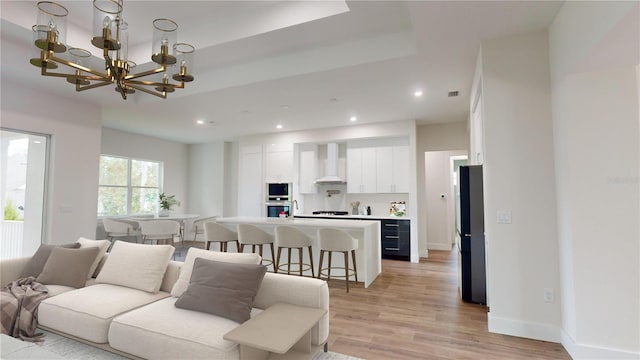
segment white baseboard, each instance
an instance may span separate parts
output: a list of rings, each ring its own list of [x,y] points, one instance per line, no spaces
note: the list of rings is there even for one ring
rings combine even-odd
[[[428,250],[438,250],[449,251],[452,249],[453,245],[451,244],[428,244]]]
[[[621,359],[640,359],[640,353],[636,352],[631,352],[612,349],[580,344],[577,344],[571,336],[562,329],[561,332],[561,343],[572,358],[577,360],[586,359],[600,359],[604,360]]]
[[[489,332],[534,339],[558,343],[561,343],[561,336],[560,327],[543,323],[529,322],[493,316],[490,311],[488,314],[488,328]]]

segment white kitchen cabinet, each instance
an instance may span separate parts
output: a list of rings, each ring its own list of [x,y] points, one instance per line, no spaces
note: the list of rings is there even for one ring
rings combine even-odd
[[[376,149],[373,147],[351,147],[347,149],[347,193],[376,193]]]
[[[317,178],[317,150],[313,149],[308,150],[304,149],[299,151],[299,161],[298,192],[301,194],[314,194],[318,191],[315,182]]]
[[[376,147],[376,193],[409,193],[409,147],[402,145],[400,146],[386,146]]]
[[[265,183],[282,183],[293,182],[293,149],[292,145],[288,144],[286,145],[267,145],[265,151]]]

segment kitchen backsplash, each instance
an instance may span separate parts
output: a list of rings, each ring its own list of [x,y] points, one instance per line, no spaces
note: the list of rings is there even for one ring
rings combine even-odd
[[[350,203],[360,202],[360,209],[366,212],[367,205],[371,207],[373,216],[389,216],[390,202],[400,202],[405,201],[408,205],[408,194],[404,193],[392,194],[346,194],[346,185],[340,185],[324,185],[320,187],[317,194],[313,194],[301,195],[304,199],[299,203],[303,204],[303,208],[299,209],[298,213],[310,214],[314,211],[320,210],[329,211],[352,211]],[[328,189],[332,196],[327,196]],[[338,195],[335,191],[339,191]]]

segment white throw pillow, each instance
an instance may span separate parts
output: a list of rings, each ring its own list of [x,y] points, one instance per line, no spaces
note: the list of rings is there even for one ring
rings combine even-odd
[[[107,251],[111,243],[109,240],[94,240],[81,237],[76,242],[80,244],[80,248],[87,248],[96,247],[100,249],[96,257],[89,270],[88,278],[92,278],[95,274],[97,268],[102,258]]]
[[[197,258],[203,258],[209,260],[213,260],[225,262],[252,264],[261,264],[261,258],[258,254],[252,253],[230,253],[205,250],[191,247],[188,251],[183,265],[181,268],[179,276],[171,291],[171,295],[175,297],[180,297],[187,289],[190,283],[195,260]]]
[[[138,244],[121,241],[116,241],[111,250],[108,257],[96,279],[96,283],[104,283],[123,286],[153,293],[157,293],[160,289],[165,272],[175,248],[170,245],[160,245]]]

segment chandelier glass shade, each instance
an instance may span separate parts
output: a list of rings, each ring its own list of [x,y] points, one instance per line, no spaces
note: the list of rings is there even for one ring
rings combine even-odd
[[[37,2],[38,11],[37,24],[32,27],[35,49],[39,54],[30,59],[31,64],[40,68],[43,76],[63,77],[79,91],[115,84],[115,89],[126,101],[127,95],[138,91],[164,98],[170,93],[185,87],[185,83],[193,81],[195,77],[188,72],[193,66],[194,47],[190,44],[177,42],[177,33],[178,25],[170,19],[157,19],[153,21],[153,32],[151,60],[158,66],[153,69],[136,73],[131,70],[137,65],[128,59],[128,43],[129,37],[128,24],[123,18],[123,0],[93,0],[94,16],[91,44],[103,50],[104,69],[97,70],[90,67],[91,53],[84,49],[68,47],[66,43],[66,18],[69,12],[62,5],[48,1]],[[145,81],[140,78],[162,74],[161,81]],[[59,65],[64,65],[64,69],[59,69]]]

